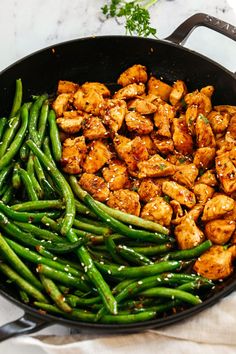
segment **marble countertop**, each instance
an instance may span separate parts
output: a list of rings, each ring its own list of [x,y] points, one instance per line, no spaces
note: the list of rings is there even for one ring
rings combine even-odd
[[[124,27],[118,24],[114,19],[104,20],[100,8],[107,0],[0,0],[0,44],[1,48],[0,61],[0,71],[24,56],[44,47],[64,41],[72,39],[94,35],[119,34],[124,34]],[[196,1],[176,0],[159,0],[151,10],[152,26],[156,28],[158,37],[162,39],[169,35],[175,28],[187,18],[196,13],[203,12],[236,25],[236,0],[200,0]],[[211,30],[204,28],[197,28],[185,45],[189,48],[199,52],[220,63],[231,71],[236,72],[236,43]],[[22,314],[22,310],[0,297],[0,325],[18,318]],[[0,352],[7,354],[22,353],[39,354],[44,352],[37,348],[25,348],[16,346],[13,339],[0,344]],[[57,326],[49,330],[56,334],[69,333],[67,329]],[[48,333],[48,328],[43,333]]]

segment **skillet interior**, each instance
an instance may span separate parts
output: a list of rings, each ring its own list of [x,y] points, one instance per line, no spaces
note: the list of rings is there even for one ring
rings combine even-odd
[[[100,81],[115,87],[115,81],[121,72],[135,63],[146,65],[149,73],[152,72],[155,76],[163,78],[166,82],[171,83],[178,79],[184,80],[190,91],[210,84],[215,86],[214,104],[230,104],[235,105],[236,89],[236,80],[232,73],[207,58],[174,44],[156,40],[122,36],[105,36],[107,37],[89,38],[66,42],[37,52],[12,65],[0,74],[0,117],[8,114],[12,101],[16,78],[22,78],[24,89],[24,100],[28,100],[31,94],[39,94],[45,92],[54,93],[59,79],[69,80],[80,83],[87,81]],[[56,322],[86,330],[113,332],[130,331],[153,327],[158,327],[172,323],[198,312],[214,303],[233,290],[236,285],[236,273],[231,278],[215,289],[213,293],[209,294],[203,304],[173,315],[139,324],[121,325],[88,324],[71,321],[48,315],[38,315],[37,311],[23,304],[17,299],[13,288],[1,278],[0,283],[0,292],[10,300],[15,302],[19,306],[24,308],[26,312],[36,314],[47,321]]]

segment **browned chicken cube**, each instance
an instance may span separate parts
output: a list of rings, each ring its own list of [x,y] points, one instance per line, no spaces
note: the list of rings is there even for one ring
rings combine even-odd
[[[82,137],[78,137],[73,139],[69,138],[64,141],[62,151],[62,156],[61,161],[62,167],[64,172],[71,174],[77,174],[81,172],[82,171],[81,166],[86,156],[87,150],[87,148],[85,143],[85,139],[82,135]]]
[[[63,117],[57,118],[57,120],[56,121],[61,130],[62,130],[67,133],[72,134],[79,132],[87,115],[83,112],[79,111],[66,111],[63,113]]]
[[[236,222],[236,200],[234,203],[234,206],[232,210],[226,213],[223,217],[225,219],[231,221],[231,220]]]
[[[151,136],[156,148],[157,148],[158,152],[162,153],[161,154],[166,156],[167,155],[174,152],[174,147],[173,140],[168,138],[165,138],[161,136],[159,136],[159,134],[155,132],[154,131],[151,135]]]
[[[235,221],[217,219],[215,220],[209,221],[205,226],[205,233],[206,237],[214,243],[216,244],[223,245],[229,241],[234,232],[236,227],[235,225]]]
[[[214,170],[209,170],[207,171],[202,175],[198,178],[198,183],[203,183],[209,186],[213,187],[217,186],[218,182],[216,178]]]
[[[224,246],[218,245],[214,245],[207,251],[201,255],[195,263],[193,269],[200,275],[209,279],[214,280],[220,280],[226,278],[232,274],[233,270],[233,258],[234,258],[230,249],[225,249]]]
[[[198,168],[194,165],[196,164],[189,164],[187,165],[182,165],[176,166],[176,171],[172,178],[178,183],[183,185],[187,187],[188,188],[192,188],[193,185],[198,175]]]
[[[197,226],[195,222],[191,216],[187,214],[182,218],[180,224],[175,227],[174,234],[180,249],[190,249],[194,247],[195,247],[203,242],[205,238],[203,233]]]
[[[132,99],[142,95],[145,93],[145,85],[142,83],[136,84],[138,83],[134,83],[126,86],[116,92],[113,97],[115,98],[113,99],[124,99],[124,100],[128,99]]]
[[[205,94],[202,92],[197,91],[199,90],[194,90],[196,91],[187,94],[184,98],[185,101],[188,106],[196,106],[198,110],[198,114],[200,114],[200,113],[206,116],[208,115],[208,114],[212,109],[211,99]]]
[[[90,193],[92,197],[101,202],[108,200],[109,196],[109,189],[103,178],[100,177],[94,174],[88,173],[83,173],[79,181],[79,183],[83,189]]]
[[[137,164],[139,170],[138,175],[139,178],[150,177],[163,177],[173,175],[175,171],[175,166],[170,163],[157,154],[156,154],[146,161],[142,161]]]
[[[131,111],[126,114],[125,119],[126,124],[129,131],[132,131],[138,134],[143,135],[149,134],[153,129],[153,124],[151,120],[151,119],[141,115],[140,113]]]
[[[162,189],[160,184],[156,183],[155,184],[155,179],[147,178],[146,178],[142,180],[140,185],[138,189],[138,193],[140,197],[140,200],[145,202],[147,203],[152,200],[157,196],[160,196],[162,193]]]
[[[141,136],[140,137],[140,138],[142,142],[142,144],[144,144],[147,149],[147,150],[149,154],[149,155],[153,155],[155,154],[157,150],[155,145],[151,137],[149,136],[151,135],[143,135]]]
[[[143,115],[146,115],[155,113],[157,109],[157,106],[146,99],[141,97],[140,97],[133,100],[128,103],[128,110],[131,111],[137,112]]]
[[[232,115],[236,114],[236,106],[228,105],[217,105],[219,106],[214,106],[214,110],[221,112],[226,112],[230,114],[231,115]]]
[[[139,200],[139,196],[136,192],[125,189],[121,189],[110,193],[109,200],[108,198],[107,204],[109,207],[134,215],[139,216],[140,214],[140,208],[141,208]]]
[[[198,203],[203,204],[204,204],[209,200],[211,199],[215,191],[214,188],[211,187],[203,183],[199,183],[195,184],[195,185],[193,189],[193,193],[194,192]]]
[[[236,189],[236,167],[233,162],[230,158],[230,152],[228,151],[224,153],[223,153],[216,157],[215,161],[216,171],[222,187],[226,194],[227,193],[233,193]]]
[[[89,91],[85,92],[81,89],[80,89],[73,95],[74,99],[73,103],[76,108],[76,109],[81,110],[94,115],[96,116],[100,115],[104,105],[104,99],[102,95],[94,89],[90,89]]]
[[[194,193],[188,190],[188,189],[181,185],[173,181],[167,181],[162,184],[162,189],[163,193],[167,195],[171,198],[178,201],[181,205],[185,205],[186,207],[191,208],[196,204],[196,201]]]
[[[172,87],[171,86],[156,78],[152,76],[148,81],[147,85],[148,89],[148,94],[152,94],[158,96],[160,96],[164,101],[168,101],[169,99],[170,93],[172,89]]]
[[[88,116],[85,121],[85,125],[83,130],[83,134],[87,139],[92,140],[105,138],[107,136],[107,132],[100,118],[98,117],[92,116]]]
[[[162,225],[167,227],[170,226],[173,211],[170,205],[161,197],[157,196],[153,200],[149,202],[145,205],[144,206],[141,213],[141,217],[145,219],[160,223]]]
[[[185,115],[185,119],[188,129],[188,130],[193,137],[195,134],[195,125],[198,115],[199,115],[198,108],[196,105],[190,105],[186,110]]]
[[[63,80],[59,80],[58,85],[57,92],[58,94],[67,93],[74,93],[78,90],[79,86],[79,85],[70,81]]]
[[[197,145],[200,148],[205,147],[209,147],[214,148],[216,145],[216,143],[214,135],[210,124],[208,120],[204,115],[200,114],[199,115],[196,121],[195,129]]]
[[[207,118],[210,123],[211,126],[214,133],[217,134],[225,132],[229,124],[230,119],[230,115],[226,112],[227,113],[222,112],[222,113],[216,111],[212,111],[208,114]]]
[[[63,112],[67,110],[68,110],[70,104],[72,100],[72,94],[65,93],[61,93],[63,94],[58,95],[52,104],[52,108],[53,108],[55,112],[57,117],[59,117],[63,116]]]
[[[180,102],[184,97],[187,93],[187,88],[185,84],[182,80],[176,80],[178,81],[174,82],[172,90],[171,89],[169,100],[171,104],[172,105],[174,106],[180,103]]]
[[[226,195],[221,194],[214,197],[206,203],[205,207],[204,208],[202,219],[203,221],[207,221],[217,219],[234,209],[234,200]]]
[[[104,84],[97,82],[85,82],[81,87],[81,88],[85,94],[86,93],[90,91],[90,90],[94,90],[98,92],[100,94],[105,98],[106,97],[110,97],[110,91]]]
[[[129,178],[127,170],[127,166],[121,161],[117,159],[110,162],[108,167],[104,167],[102,171],[103,177],[107,183],[110,190],[118,190],[126,187],[129,183]]]
[[[202,168],[206,169],[211,167],[214,164],[215,160],[215,154],[216,152],[215,148],[209,147],[200,147],[202,148],[198,148],[195,153],[193,162],[198,168]]]
[[[191,154],[193,151],[193,140],[191,135],[189,134],[185,119],[182,115],[181,117],[173,119],[173,136],[172,136],[174,144],[176,150],[182,154],[185,155]]]
[[[171,200],[170,203],[169,203],[172,208],[174,216],[175,219],[179,219],[183,217],[184,215],[184,213],[180,203],[179,202],[175,200]]]
[[[227,132],[227,134],[229,134],[232,139],[236,140],[236,112],[231,118],[229,124]]]
[[[110,99],[106,101],[104,114],[103,119],[104,124],[108,125],[109,129],[114,133],[117,133],[118,131],[121,127],[124,120],[127,109],[125,100],[114,99]]]
[[[118,84],[124,87],[130,84],[135,83],[146,83],[148,78],[146,70],[146,67],[139,64],[135,64],[124,71],[119,77],[117,81]]]
[[[214,87],[211,85],[209,85],[204,87],[199,91],[208,97],[211,98],[214,92]]]
[[[90,149],[83,164],[83,170],[88,173],[95,173],[102,167],[110,160],[111,154],[108,148],[102,141],[96,140],[89,145]]]
[[[158,105],[156,113],[154,115],[154,123],[158,130],[158,134],[164,137],[169,138],[171,137],[170,126],[170,125],[172,122],[175,115],[175,109],[170,105],[166,103],[162,104],[160,104]]]

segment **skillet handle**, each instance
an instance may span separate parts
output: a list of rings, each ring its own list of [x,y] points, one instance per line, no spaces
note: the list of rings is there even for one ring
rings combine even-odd
[[[42,329],[45,327],[50,325],[50,323],[38,317],[25,313],[23,316],[15,321],[6,324],[0,327],[0,342],[1,342],[11,337],[13,337],[17,336],[34,332]]]
[[[236,41],[236,27],[228,23],[211,16],[203,13],[199,13],[192,16],[185,21],[169,36],[164,39],[172,42],[176,44],[184,44],[192,32],[196,27],[203,26],[207,27],[220,33],[235,41]]]

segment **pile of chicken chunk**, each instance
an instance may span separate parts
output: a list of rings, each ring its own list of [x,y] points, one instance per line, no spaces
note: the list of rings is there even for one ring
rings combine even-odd
[[[120,89],[113,94],[102,82],[87,82],[81,85],[68,81],[59,81],[57,96],[52,105],[55,110],[63,144],[61,165],[64,172],[79,175],[79,184],[95,198],[113,208],[159,223],[168,228],[175,237],[179,249],[190,249],[200,244],[208,238],[214,245],[195,262],[194,271],[213,280],[227,278],[233,271],[233,261],[236,255],[236,106],[222,105],[212,107],[211,98],[214,92],[213,86],[208,86],[189,92],[184,81],[178,80],[170,85],[153,76],[148,75],[146,67],[136,64],[124,71],[117,80]]]

